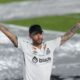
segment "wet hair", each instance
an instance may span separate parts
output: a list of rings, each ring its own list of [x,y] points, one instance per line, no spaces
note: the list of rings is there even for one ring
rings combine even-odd
[[[36,24],[35,25],[31,25],[29,29],[29,34],[35,34],[40,33],[41,35],[43,31],[40,25]]]

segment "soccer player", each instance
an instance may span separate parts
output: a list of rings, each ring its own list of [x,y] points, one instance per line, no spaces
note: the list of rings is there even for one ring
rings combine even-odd
[[[48,41],[44,42],[43,41],[43,31],[40,25],[34,25],[30,26],[29,31],[29,37],[31,38],[32,42],[27,40],[27,39],[25,40],[18,37],[8,30],[4,25],[0,24],[0,31],[2,31],[12,42],[16,48],[18,47],[22,49],[23,50],[24,60],[25,60],[24,67],[24,80],[50,80],[51,73],[53,64],[53,53],[55,49],[63,44],[68,40],[74,35],[76,31],[80,29],[80,23],[77,23],[77,24],[73,26],[70,30],[63,35],[53,40]]]

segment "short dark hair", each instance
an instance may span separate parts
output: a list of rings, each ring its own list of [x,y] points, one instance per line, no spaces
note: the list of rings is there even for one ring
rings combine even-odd
[[[29,29],[29,34],[33,34],[40,33],[42,34],[43,31],[40,25],[36,24],[35,25],[31,25]]]

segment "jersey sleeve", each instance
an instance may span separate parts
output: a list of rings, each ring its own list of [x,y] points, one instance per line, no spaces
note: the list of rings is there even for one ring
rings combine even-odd
[[[22,49],[25,48],[26,44],[27,46],[29,42],[30,41],[24,38],[18,37],[18,48]]]
[[[47,46],[48,44],[49,48],[54,49],[60,46],[61,42],[61,37],[59,37],[53,40],[47,41]]]

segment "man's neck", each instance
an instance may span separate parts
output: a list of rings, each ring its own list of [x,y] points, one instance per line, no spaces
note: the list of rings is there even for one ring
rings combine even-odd
[[[43,44],[39,44],[33,43],[33,47],[34,46],[40,49],[41,49],[42,45]]]

